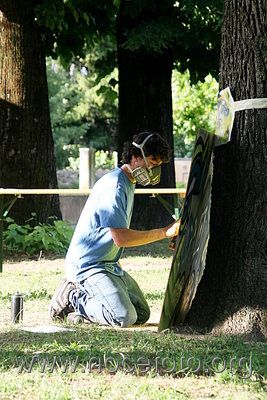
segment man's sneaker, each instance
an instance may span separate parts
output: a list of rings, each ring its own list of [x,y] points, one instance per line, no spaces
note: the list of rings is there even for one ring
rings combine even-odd
[[[65,278],[63,278],[55,292],[55,293],[50,303],[49,310],[49,315],[51,319],[53,321],[57,319],[62,320],[70,313],[74,311],[74,307],[72,305],[69,300],[69,295],[71,291],[75,289],[75,286]]]

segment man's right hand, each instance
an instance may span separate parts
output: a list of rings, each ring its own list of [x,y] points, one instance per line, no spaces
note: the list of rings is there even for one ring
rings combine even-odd
[[[167,238],[171,238],[175,236],[177,236],[179,231],[181,218],[180,219],[171,224],[168,228],[167,226],[166,236]]]

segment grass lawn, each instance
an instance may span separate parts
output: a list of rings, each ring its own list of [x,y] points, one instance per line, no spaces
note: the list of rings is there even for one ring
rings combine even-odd
[[[152,311],[150,320],[144,326],[117,329],[89,324],[83,325],[54,324],[49,319],[47,310],[51,298],[60,280],[64,275],[64,259],[49,256],[31,260],[24,256],[11,257],[4,254],[3,272],[0,278],[0,399],[197,399],[215,398],[222,399],[267,399],[267,342],[250,342],[234,337],[217,337],[210,335],[200,335],[188,329],[179,333],[169,331],[158,334],[157,329],[172,259],[172,251],[168,249],[167,240],[155,244],[125,251],[121,264],[138,282],[144,292]],[[11,323],[11,297],[18,289],[24,296],[24,311],[23,322],[15,325]],[[57,332],[40,332],[35,328],[41,325],[45,327],[66,328]]]

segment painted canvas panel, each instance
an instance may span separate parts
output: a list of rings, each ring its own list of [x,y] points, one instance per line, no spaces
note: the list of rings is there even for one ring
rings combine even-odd
[[[181,216],[181,223],[179,233],[177,239],[171,268],[159,325],[159,331],[181,324],[190,308],[205,267],[206,256],[209,237],[209,229],[211,198],[211,190],[213,167],[213,150],[214,134],[199,129],[196,136],[189,177],[186,194]]]

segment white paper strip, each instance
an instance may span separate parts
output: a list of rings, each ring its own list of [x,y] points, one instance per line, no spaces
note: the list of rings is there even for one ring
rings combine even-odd
[[[261,98],[257,99],[250,99],[234,102],[234,107],[235,111],[239,111],[247,109],[263,108],[267,108],[267,98]]]

